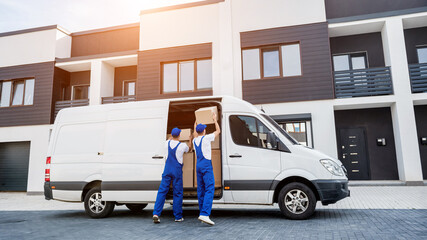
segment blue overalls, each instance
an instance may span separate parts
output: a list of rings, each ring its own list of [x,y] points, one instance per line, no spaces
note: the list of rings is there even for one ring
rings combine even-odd
[[[162,176],[162,180],[158,192],[154,208],[153,215],[161,215],[167,194],[172,180],[173,183],[173,214],[177,220],[182,218],[183,187],[182,174],[182,164],[179,163],[176,157],[176,151],[180,144],[179,142],[173,150],[170,146],[170,140],[168,143],[168,156]]]
[[[210,216],[214,195],[215,187],[215,183],[212,164],[210,160],[206,159],[203,155],[202,148],[202,144],[204,136],[200,140],[199,146],[196,145],[195,140],[194,142],[197,158],[196,173],[197,171],[197,187],[198,201],[200,213],[201,216]]]

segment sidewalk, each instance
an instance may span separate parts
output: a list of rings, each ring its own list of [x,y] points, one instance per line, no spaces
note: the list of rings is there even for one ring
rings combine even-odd
[[[342,200],[334,204],[323,207],[319,201],[316,209],[427,209],[427,186],[366,186],[360,187],[355,186],[350,187],[351,193],[351,197]],[[33,210],[84,210],[82,203],[70,203],[51,200],[47,202],[42,195],[26,195],[26,193],[22,193],[0,192],[0,211],[18,211],[22,210],[26,211]],[[228,205],[216,204],[213,209],[237,209],[241,208],[270,209],[278,209],[277,203],[273,206],[243,205]],[[149,204],[147,210],[153,208],[153,204]],[[119,206],[115,209],[127,209],[123,206]]]

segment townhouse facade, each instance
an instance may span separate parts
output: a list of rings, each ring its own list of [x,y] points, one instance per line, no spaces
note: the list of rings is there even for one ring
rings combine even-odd
[[[421,185],[427,177],[427,2],[420,0],[390,1],[310,0],[295,1],[289,0],[208,0],[199,2],[141,11],[139,23],[71,33],[58,26],[49,26],[0,34],[0,191],[16,191],[39,192],[43,190],[45,160],[52,125],[58,110],[70,107],[195,96],[229,95],[244,99],[262,109],[302,144],[319,150],[341,160],[348,170],[349,180],[399,180],[409,185]]]

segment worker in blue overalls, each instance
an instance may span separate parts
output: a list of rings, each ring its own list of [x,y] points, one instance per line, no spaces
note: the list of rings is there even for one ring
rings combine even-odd
[[[197,159],[196,169],[197,177],[197,191],[199,208],[200,214],[198,218],[201,222],[211,225],[215,224],[209,217],[211,213],[212,205],[214,196],[215,186],[215,182],[213,170],[211,160],[211,143],[220,133],[220,128],[218,122],[217,122],[215,113],[213,113],[213,118],[216,128],[215,132],[210,134],[206,135],[206,125],[201,123],[197,124],[197,121],[194,125],[195,131],[197,133],[193,141],[194,147],[196,153]]]
[[[189,151],[191,147],[191,138],[188,145],[183,143],[179,142],[179,138],[181,131],[179,128],[174,128],[171,133],[172,137],[167,140],[165,144],[167,148],[167,153],[165,167],[162,176],[162,180],[158,192],[154,208],[153,215],[153,223],[160,223],[160,217],[164,205],[167,193],[168,193],[171,182],[173,186],[173,213],[175,218],[175,222],[180,222],[184,221],[182,208],[183,196],[182,165],[183,167],[183,154]]]

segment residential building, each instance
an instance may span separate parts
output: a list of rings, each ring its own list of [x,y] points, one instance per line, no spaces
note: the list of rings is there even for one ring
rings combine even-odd
[[[38,192],[42,191],[46,153],[50,132],[56,114],[61,108],[167,98],[219,95],[231,95],[251,102],[271,116],[302,144],[312,147],[341,160],[346,167],[351,180],[399,180],[409,185],[420,185],[427,176],[427,2],[422,0],[371,1],[331,0],[268,0],[207,0],[199,2],[141,11],[139,23],[80,32],[70,33],[57,26],[51,26],[5,33],[0,33],[0,190]]]

